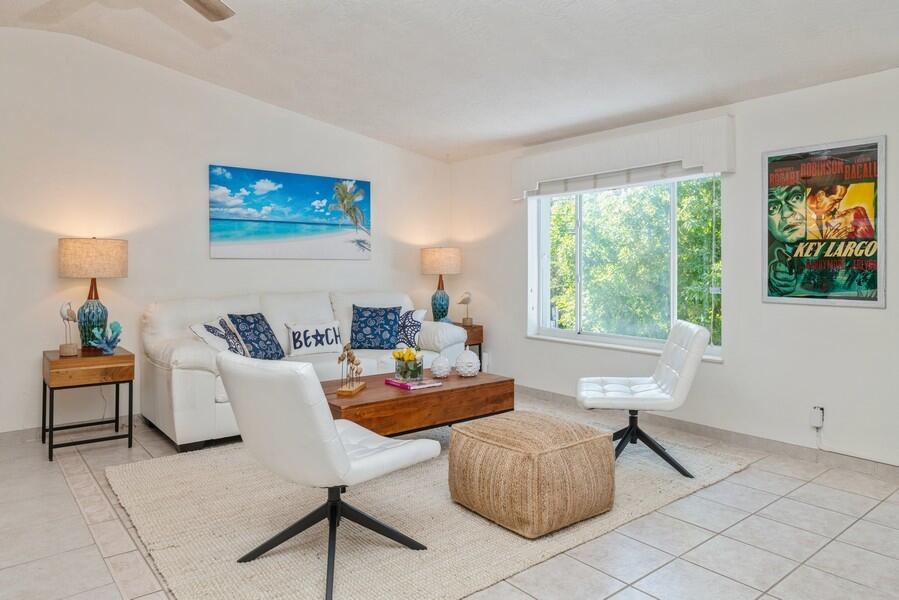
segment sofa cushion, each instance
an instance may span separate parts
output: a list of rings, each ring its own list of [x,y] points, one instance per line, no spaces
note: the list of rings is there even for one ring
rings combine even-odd
[[[278,342],[270,325],[261,312],[252,314],[229,314],[228,316],[247,350],[248,355],[253,358],[268,360],[279,360],[284,358],[284,351]]]
[[[242,314],[260,312],[260,300],[257,294],[216,298],[197,298],[165,301],[151,304],[145,312],[143,319],[143,335],[163,339],[184,335],[192,324],[211,321],[222,315],[230,313]]]
[[[310,322],[288,324],[287,328],[289,332],[289,356],[299,356],[313,354],[341,352],[343,345],[340,334],[338,321],[334,320],[322,323]]]
[[[362,376],[377,374],[392,374],[395,369],[395,361],[392,355],[392,350],[360,349],[362,350],[354,350],[355,355],[363,361],[363,365],[372,364],[376,365],[371,370],[365,369]],[[430,351],[421,351],[420,353],[425,368],[429,368],[433,360],[440,354]]]
[[[397,345],[400,310],[400,306],[384,308],[357,306],[353,305],[353,317],[350,343],[354,349],[394,349]]]
[[[414,309],[411,298],[406,293],[369,291],[361,292],[334,292],[330,295],[335,318],[340,321],[342,339],[351,340],[352,318],[352,309],[353,305],[382,308],[399,306],[402,312]]]
[[[294,362],[310,363],[320,381],[339,380],[341,375],[340,366],[337,361],[339,353],[324,353],[301,356],[287,356],[283,360]],[[392,351],[388,350],[363,349],[354,351],[355,355],[360,359],[363,370],[363,376],[383,374],[388,375],[394,373],[394,361],[392,357]],[[224,403],[229,402],[221,380],[218,375],[215,384],[215,403]],[[430,351],[422,351],[421,354],[425,368],[429,368],[433,361],[440,354]]]
[[[317,376],[320,381],[338,380],[341,376],[341,371],[340,366],[337,361],[340,353],[324,353],[320,354],[313,354],[302,356],[288,356],[284,360],[295,362],[301,362],[311,364]],[[359,357],[363,371],[363,375],[368,375],[378,373],[378,360],[370,357]]]
[[[393,374],[395,366],[391,350],[367,349],[353,350],[356,357],[360,359],[363,370],[363,376],[382,374]],[[340,378],[340,368],[337,362],[338,353],[327,353],[293,357],[287,357],[283,360],[298,362],[306,362],[312,365],[320,381],[335,380]],[[425,368],[429,368],[433,360],[440,354],[430,351],[422,351],[421,354]]]
[[[290,353],[290,340],[287,326],[292,323],[321,324],[335,319],[328,292],[305,292],[303,293],[289,293],[263,294],[260,301],[261,311],[266,317],[285,353]],[[345,340],[349,338],[344,336]]]

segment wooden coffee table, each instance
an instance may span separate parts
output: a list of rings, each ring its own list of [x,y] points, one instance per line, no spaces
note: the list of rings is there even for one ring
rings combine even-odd
[[[395,435],[447,425],[476,418],[514,410],[514,379],[483,372],[474,377],[461,377],[454,373],[444,380],[442,386],[411,391],[387,385],[383,382],[390,374],[371,375],[362,378],[367,384],[366,388],[354,397],[337,397],[336,391],[340,384],[337,380],[321,382],[334,419],[347,419],[382,435]],[[425,370],[425,378],[431,377],[430,370]]]

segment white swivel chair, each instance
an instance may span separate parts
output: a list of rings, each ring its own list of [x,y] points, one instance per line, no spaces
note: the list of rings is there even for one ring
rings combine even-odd
[[[654,373],[651,377],[590,377],[579,379],[576,398],[582,407],[590,409],[629,409],[629,425],[613,434],[613,440],[620,440],[615,449],[616,460],[628,443],[636,444],[639,439],[684,476],[694,477],[669,454],[666,450],[638,426],[638,410],[668,411],[675,410],[684,403],[710,338],[709,331],[704,327],[684,321],[677,321],[671,330]]]
[[[327,502],[241,558],[237,562],[251,561],[326,518],[329,526],[326,590],[326,599],[332,599],[337,525],[343,517],[412,549],[423,551],[426,547],[340,499],[347,486],[359,484],[435,457],[441,452],[439,442],[432,440],[402,440],[383,437],[347,420],[334,420],[320,384],[311,365],[304,363],[256,360],[223,351],[217,358],[218,368],[233,409],[241,436],[249,452],[267,468],[289,480],[305,486],[327,489]]]

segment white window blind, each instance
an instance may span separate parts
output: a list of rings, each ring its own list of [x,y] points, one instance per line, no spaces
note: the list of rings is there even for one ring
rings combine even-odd
[[[686,168],[678,161],[649,166],[571,177],[555,180],[540,182],[536,190],[528,192],[529,197],[581,192],[590,190],[605,189],[635,184],[693,176],[702,172],[702,167]]]

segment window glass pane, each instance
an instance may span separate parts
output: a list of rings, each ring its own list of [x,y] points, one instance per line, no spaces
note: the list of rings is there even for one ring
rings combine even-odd
[[[646,185],[582,194],[582,285],[581,328],[583,332],[625,335],[661,339],[666,338],[670,325],[671,306],[670,289],[670,233],[671,185],[666,183]]]
[[[549,283],[549,306],[545,326],[573,331],[576,327],[576,304],[577,284],[576,265],[577,239],[576,235],[577,215],[576,195],[552,197],[549,201]]]
[[[708,177],[677,182],[677,220],[678,318],[703,325],[711,331],[711,344],[721,346],[721,293],[720,177]]]

